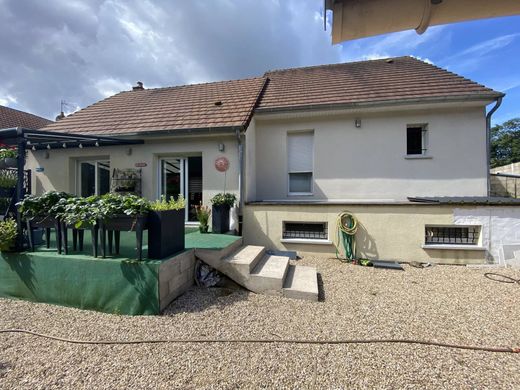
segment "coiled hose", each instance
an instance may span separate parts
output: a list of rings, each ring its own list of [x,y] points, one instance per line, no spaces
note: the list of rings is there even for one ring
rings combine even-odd
[[[336,221],[337,229],[336,241],[334,243],[336,250],[336,257],[342,261],[347,262],[351,262],[355,259],[356,251],[356,244],[355,237],[358,227],[358,222],[354,215],[347,211],[343,211],[338,216]]]

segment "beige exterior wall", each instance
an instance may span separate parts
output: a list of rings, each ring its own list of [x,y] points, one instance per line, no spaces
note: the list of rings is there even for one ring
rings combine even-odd
[[[75,149],[57,149],[48,151],[49,158],[45,158],[46,151],[29,151],[26,166],[33,171],[33,192],[38,194],[51,190],[58,190],[76,193],[76,168],[78,160],[100,158],[109,159],[111,169],[118,168],[134,168],[136,163],[146,163],[146,167],[142,168],[142,186],[143,196],[150,199],[156,199],[159,194],[159,158],[164,157],[175,157],[202,156],[203,170],[203,204],[209,204],[209,199],[215,194],[224,190],[224,182],[226,182],[226,191],[238,194],[238,155],[236,137],[232,136],[194,137],[147,138],[144,145],[121,146]],[[230,164],[227,174],[216,171],[214,164],[215,159],[220,156],[229,158]],[[225,143],[225,152],[219,152],[218,143]],[[44,172],[35,172],[36,167],[44,167]],[[130,147],[131,154],[127,155]]]
[[[354,199],[404,199],[409,196],[486,196],[487,167],[486,163],[485,118],[484,106],[472,107],[463,105],[458,108],[448,107],[427,110],[416,108],[408,111],[356,112],[345,114],[335,114],[287,119],[265,114],[255,116],[256,168],[255,188],[256,200],[319,199],[337,200]],[[314,195],[301,197],[288,195],[287,131],[314,130]],[[426,147],[430,159],[405,159],[407,124],[428,124]],[[354,122],[356,118],[361,119],[361,128],[356,128]]]
[[[423,249],[425,225],[450,225],[454,223],[453,209],[457,206],[404,205],[291,205],[247,205],[244,209],[244,243],[251,245],[264,245],[269,248],[284,250],[293,250],[299,253],[335,257],[335,248],[332,243],[316,245],[299,243],[297,244],[281,242],[282,236],[283,222],[328,222],[329,241],[335,241],[336,233],[336,218],[340,212],[347,210],[355,215],[360,225],[356,235],[357,255],[362,258],[400,261],[405,262],[413,261],[454,264],[484,263],[486,259],[486,250]]]

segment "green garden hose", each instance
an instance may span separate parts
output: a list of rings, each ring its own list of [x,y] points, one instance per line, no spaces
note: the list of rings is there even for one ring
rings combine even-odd
[[[336,249],[336,257],[342,261],[351,262],[355,259],[356,251],[356,244],[355,237],[358,227],[358,222],[354,215],[346,211],[342,211],[337,218],[337,233],[335,245]]]

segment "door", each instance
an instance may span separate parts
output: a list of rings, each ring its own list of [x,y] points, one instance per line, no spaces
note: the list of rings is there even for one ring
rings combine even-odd
[[[110,160],[90,160],[88,161],[78,161],[78,174],[79,178],[78,183],[78,192],[80,196],[85,197],[93,195],[102,195],[108,193],[110,190]]]
[[[162,158],[160,161],[160,185],[159,192],[161,196],[165,196],[168,199],[172,198],[176,199],[181,195],[186,199],[186,207],[185,220],[188,222],[197,222],[194,207],[202,202],[202,157],[176,157],[174,158]]]

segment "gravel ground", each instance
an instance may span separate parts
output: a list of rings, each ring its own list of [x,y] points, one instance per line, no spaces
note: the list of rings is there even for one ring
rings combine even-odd
[[[325,301],[316,303],[264,296],[241,291],[222,296],[215,290],[193,289],[173,303],[162,316],[150,317],[119,316],[0,298],[0,328],[23,328],[71,338],[92,339],[124,339],[180,337],[242,338],[306,338],[310,339],[361,338],[412,338],[492,346],[520,346],[520,285],[493,282],[482,276],[489,270],[450,266],[438,266],[426,269],[417,269],[405,266],[405,272],[359,267],[340,263],[332,259],[305,258],[299,264],[316,265],[324,281]],[[85,346],[60,343],[18,334],[0,335],[0,388],[75,388],[176,388],[180,389],[261,388],[451,388],[518,388],[520,383],[520,354],[485,353],[414,345],[304,345],[158,344],[122,346]],[[519,270],[493,270],[520,279]]]

